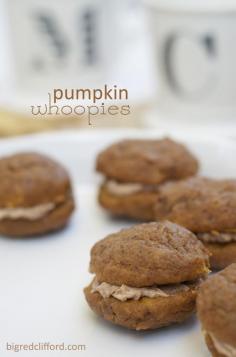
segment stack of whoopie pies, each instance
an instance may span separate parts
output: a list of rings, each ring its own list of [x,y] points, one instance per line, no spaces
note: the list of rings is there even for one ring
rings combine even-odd
[[[208,279],[209,267],[220,269],[236,262],[236,180],[217,180],[193,176],[198,173],[198,161],[185,146],[170,139],[160,140],[124,140],[110,146],[98,155],[96,169],[106,177],[99,191],[99,203],[113,215],[153,222],[139,224],[108,236],[95,244],[91,251],[90,272],[95,275],[89,286],[84,289],[85,296],[89,305],[96,313],[112,323],[136,330],[149,330],[184,321],[195,312],[197,299],[197,308],[209,349],[214,357],[231,357],[236,355],[236,263]],[[0,235],[25,237],[47,233],[65,227],[74,209],[74,202],[70,179],[66,170],[57,162],[43,155],[35,153],[21,153],[0,159]]]
[[[214,357],[236,356],[235,334],[236,296],[235,264],[208,280],[207,275],[209,271],[209,255],[212,268],[223,268],[236,261],[236,180],[219,180],[197,177],[198,163],[196,159],[184,146],[169,139],[161,140],[126,140],[113,144],[98,155],[96,169],[106,177],[99,191],[99,203],[113,215],[147,221],[156,220],[156,222],[140,224],[111,235],[95,244],[91,251],[90,272],[96,275],[84,292],[88,303],[92,310],[105,319],[119,325],[138,330],[152,329],[183,321],[195,311],[197,294],[200,288],[198,300],[198,313],[205,331],[207,343]],[[230,297],[229,308],[225,307]]]

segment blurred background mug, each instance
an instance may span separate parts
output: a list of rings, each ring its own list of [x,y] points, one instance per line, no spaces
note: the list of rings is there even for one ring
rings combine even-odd
[[[0,6],[0,24],[4,20],[7,26],[0,26],[7,28],[6,35],[0,39],[5,43],[3,52],[7,54],[4,63],[9,63],[7,74],[5,82],[11,83],[13,87],[18,87],[21,95],[23,91],[32,94],[46,93],[49,88],[57,88],[99,87],[105,83],[118,84],[128,86],[132,78],[139,78],[143,84],[142,76],[145,76],[147,64],[144,58],[147,54],[145,49],[146,35],[144,28],[144,19],[142,3],[138,0],[20,0],[0,0],[0,4],[5,4],[2,11]],[[131,58],[130,52],[141,60],[135,63]],[[141,87],[135,83],[134,88]],[[139,77],[135,74],[142,72]]]
[[[149,64],[148,45],[149,41],[142,0],[23,0],[0,0],[0,40],[2,50],[0,54],[0,126],[2,117],[18,117],[22,120],[31,116],[31,105],[44,106],[48,99],[48,93],[55,88],[71,89],[75,88],[104,88],[105,84],[127,89],[129,97],[129,105],[133,108],[128,118],[124,121],[124,116],[108,117],[101,120],[96,120],[96,125],[107,126],[138,126],[144,123],[142,114],[149,104],[152,91],[149,80],[151,76]],[[59,126],[62,122],[69,123],[68,115],[60,120],[45,120],[45,124]],[[71,118],[71,122],[79,126],[87,126],[87,121],[76,117]],[[105,106],[111,105],[111,101],[107,100]],[[66,105],[69,100],[64,99],[63,104]],[[89,100],[82,101],[87,105]]]
[[[78,1],[72,0],[21,0],[20,2],[16,0],[7,0],[6,6],[9,22],[9,34],[13,59],[12,63],[15,77],[20,87],[27,88],[31,90],[38,90],[52,87],[74,85],[78,83],[87,84],[98,81],[104,75],[105,65],[105,46],[104,39],[106,32],[107,14],[101,0],[82,0]]]
[[[181,0],[148,0],[149,16],[151,27],[155,60],[156,65],[159,91],[158,90],[157,105],[161,112],[171,116],[190,115],[205,118],[211,115],[223,119],[227,116],[229,120],[236,114],[236,49],[235,45],[236,33],[236,3],[232,1],[191,0],[187,1]]]

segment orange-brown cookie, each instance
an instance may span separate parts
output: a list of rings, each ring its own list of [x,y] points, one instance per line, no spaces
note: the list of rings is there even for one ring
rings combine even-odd
[[[212,268],[223,268],[236,261],[236,180],[218,180],[196,177],[180,181],[166,184],[160,188],[159,193],[154,209],[156,219],[168,219],[181,225],[194,232],[198,237],[207,247],[212,254],[211,261]]]
[[[223,269],[229,265],[236,262],[236,242],[232,242],[230,243],[225,244],[215,243],[204,243],[205,247],[207,248],[211,255],[210,259],[211,265],[214,269],[218,270]]]
[[[96,275],[99,281],[104,281],[111,284],[120,285],[125,284],[130,286],[139,287],[155,285],[174,284],[186,281],[192,281],[197,279],[206,273],[208,260],[208,255],[205,248],[197,238],[188,230],[170,222],[154,222],[136,225],[130,228],[121,230],[120,232],[112,234],[95,244],[91,251],[90,271]]]
[[[127,217],[132,218],[138,220],[146,221],[150,221],[154,218],[154,213],[153,208],[157,198],[157,191],[153,190],[142,190],[142,191],[127,195],[121,195],[113,194],[107,187],[106,183],[100,187],[98,198],[99,202],[103,208],[107,209],[112,215],[122,217]]]
[[[181,286],[180,289],[166,296],[161,296],[153,298],[143,297],[139,300],[129,299],[125,301],[121,301],[111,296],[111,297],[104,298],[101,294],[93,290],[92,284],[90,284],[84,291],[88,304],[94,312],[106,320],[118,325],[131,329],[140,330],[145,330],[159,328],[175,323],[181,323],[192,315],[196,311],[195,302],[199,285],[200,284],[186,284]]]
[[[74,208],[74,203],[69,176],[66,171],[60,164],[49,158],[43,155],[35,153],[21,153],[0,159],[0,233],[9,236],[27,236],[43,234],[63,227],[67,222]]]
[[[96,169],[105,176],[105,181],[100,189],[99,196],[99,203],[114,215],[128,217],[147,221],[154,219],[153,210],[153,204],[158,194],[159,185],[170,180],[177,180],[194,175],[198,169],[198,163],[194,156],[181,144],[175,142],[169,139],[164,139],[160,140],[124,140],[110,146],[98,155],[96,165]]]
[[[182,321],[194,312],[196,293],[200,279],[207,275],[209,264],[208,253],[202,244],[192,233],[181,227],[169,222],[154,222],[134,226],[111,235],[95,244],[91,251],[90,271],[95,274],[95,279],[85,290],[85,296],[91,308],[105,319],[117,324],[134,329],[151,329]]]
[[[219,273],[211,277],[205,282],[202,285],[199,291],[197,299],[197,305],[198,315],[202,325],[208,347],[214,357],[229,357],[236,356],[236,279],[236,264],[232,264],[227,268]]]

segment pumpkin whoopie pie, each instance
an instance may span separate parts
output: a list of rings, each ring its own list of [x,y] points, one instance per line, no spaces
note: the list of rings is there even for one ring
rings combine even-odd
[[[208,253],[200,241],[190,231],[169,222],[155,222],[137,225],[109,236],[95,244],[91,251],[90,272],[96,275],[91,284],[84,290],[87,301],[92,310],[110,322],[132,329],[141,330],[153,329],[183,321],[194,313],[196,294],[202,278],[208,273],[209,262]]]
[[[160,140],[124,140],[116,143],[110,146],[98,155],[96,165],[96,169],[106,177],[100,189],[99,194],[99,203],[113,215],[137,219],[144,221],[149,221],[154,219],[153,210],[153,204],[157,197],[159,185],[170,180],[179,180],[196,174],[198,167],[198,163],[195,157],[181,144],[167,138]]]
[[[175,183],[170,183],[162,186],[159,193],[155,206],[155,213],[156,219],[167,219],[183,226],[195,233],[211,253],[211,264],[212,268],[219,269],[224,268],[230,264],[236,262],[236,180],[219,180],[197,177],[191,178]]]
[[[26,152],[5,157],[0,160],[0,233],[7,236],[23,237],[43,234],[63,227],[67,222],[74,208],[74,201],[72,195],[70,180],[67,171],[57,162],[43,155],[36,153]]]
[[[199,291],[197,299],[197,305],[198,315],[201,322],[207,345],[212,354],[213,357],[232,357],[236,356],[236,264],[232,264],[224,270],[207,279],[202,285]]]

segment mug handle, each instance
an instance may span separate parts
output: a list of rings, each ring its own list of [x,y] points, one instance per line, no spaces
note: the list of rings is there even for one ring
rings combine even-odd
[[[214,60],[216,56],[216,46],[214,37],[210,34],[206,34],[201,36],[192,35],[188,35],[184,33],[175,33],[168,36],[164,44],[163,57],[163,61],[165,73],[170,86],[179,96],[183,96],[188,97],[193,96],[193,93],[188,90],[177,76],[176,71],[174,64],[174,54],[173,50],[178,44],[180,40],[185,38],[190,39],[194,42],[201,46],[202,50],[207,56],[208,60]],[[198,90],[198,95],[200,91],[205,93],[207,89],[211,88],[214,83],[214,76],[211,71],[208,75],[203,86]]]

